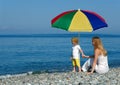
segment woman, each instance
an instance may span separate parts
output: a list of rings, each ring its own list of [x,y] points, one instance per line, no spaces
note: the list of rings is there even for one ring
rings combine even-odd
[[[107,51],[105,50],[99,37],[93,37],[92,39],[92,43],[94,47],[94,56],[84,56],[91,59],[88,59],[82,67],[82,69],[85,73],[86,70],[87,72],[89,68],[92,67],[91,71],[87,74],[89,74],[93,73],[95,70],[96,72],[102,74],[100,73],[104,73],[108,72],[109,69],[107,55]]]

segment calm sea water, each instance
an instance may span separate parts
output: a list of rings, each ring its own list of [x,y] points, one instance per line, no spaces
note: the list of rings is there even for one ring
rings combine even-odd
[[[8,35],[0,36],[0,75],[11,74],[15,74],[22,73],[30,71],[64,71],[71,70],[72,68],[71,59],[70,61],[71,52],[72,48],[71,50],[72,45],[71,42],[71,37],[75,36],[77,35],[69,34],[71,35],[67,34],[53,35],[52,34],[48,35],[27,35],[29,36],[22,35],[16,36],[18,35]],[[119,67],[120,65],[120,36],[118,35],[99,35],[98,33],[98,36],[100,36],[103,42],[104,46],[108,52],[108,56],[109,66],[112,67]],[[91,44],[91,38],[96,35],[84,34],[80,35],[80,44],[83,50],[86,55],[92,55],[93,53],[93,48]],[[87,60],[82,58],[81,58],[81,65]]]

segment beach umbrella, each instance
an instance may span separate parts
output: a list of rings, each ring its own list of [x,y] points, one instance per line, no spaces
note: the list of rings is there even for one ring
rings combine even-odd
[[[79,10],[72,10],[64,12],[58,15],[51,20],[51,23],[52,27],[53,27],[61,29],[72,32],[91,32],[101,28],[106,27],[108,26],[106,22],[103,17],[102,17],[96,13],[91,11],[86,10],[82,10],[78,9]]]

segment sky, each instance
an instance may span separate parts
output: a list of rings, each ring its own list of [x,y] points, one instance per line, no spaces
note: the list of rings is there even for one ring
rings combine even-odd
[[[61,30],[54,28],[51,27],[51,19],[55,17],[57,15],[65,11],[76,9],[88,10],[93,11],[101,15],[106,21],[108,25],[108,27],[104,29],[102,29],[92,32],[93,33],[113,34],[119,34],[120,30],[120,17],[119,19],[120,13],[120,9],[119,11],[120,5],[120,0],[0,0],[0,34],[44,34],[69,33],[69,32]]]

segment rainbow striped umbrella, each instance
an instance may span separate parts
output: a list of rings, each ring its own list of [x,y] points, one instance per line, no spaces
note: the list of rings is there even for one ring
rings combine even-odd
[[[51,23],[52,27],[58,28],[72,32],[91,32],[98,29],[105,27],[106,27],[108,26],[104,19],[105,18],[103,18],[99,15],[97,13],[86,10],[69,10],[71,11],[67,11],[60,14],[51,20]]]

